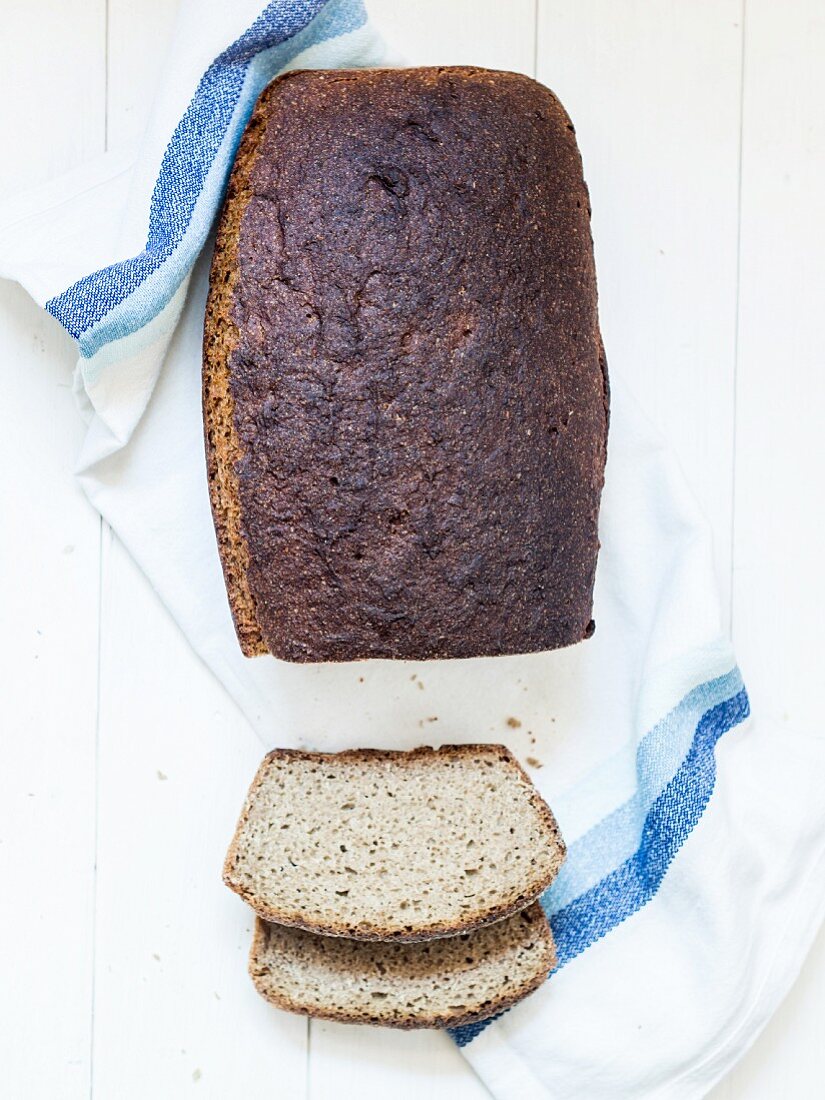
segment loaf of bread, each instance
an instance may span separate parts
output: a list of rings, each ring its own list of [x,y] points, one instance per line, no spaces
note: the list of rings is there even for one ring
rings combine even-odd
[[[354,750],[333,755],[276,749],[264,759],[251,787],[223,868],[225,882],[266,920],[319,933],[355,938],[409,941],[452,935],[495,922],[527,906],[554,880],[566,852],[553,815],[511,753],[502,745],[464,745],[401,751]]]
[[[406,1028],[428,1028],[458,1026],[497,1014],[532,992],[545,980],[557,961],[550,928],[540,905],[535,904],[505,920],[468,934],[421,943],[369,942],[316,935],[302,930],[270,924],[258,919],[250,957],[249,972],[260,995],[282,1009],[324,1019]]]
[[[240,146],[219,227],[205,321],[203,393],[210,494],[228,594],[243,652],[297,661],[442,658],[529,652],[567,645],[589,636],[608,416],[608,386],[599,330],[588,196],[572,124],[554,94],[523,75],[462,68],[289,72],[263,91]]]

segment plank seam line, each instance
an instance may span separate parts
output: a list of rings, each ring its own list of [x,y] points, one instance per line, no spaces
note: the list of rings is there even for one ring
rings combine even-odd
[[[97,967],[96,934],[97,930],[99,817],[100,731],[103,605],[103,555],[105,523],[101,515],[99,519],[98,551],[96,689],[94,747],[93,873],[92,885],[90,1027],[89,1052],[89,1092],[90,1100],[94,1098],[95,1062],[95,1023]],[[110,0],[104,0],[104,78],[103,101],[104,108],[103,153],[108,152],[109,125],[110,46]]]
[[[736,504],[737,458],[738,385],[741,315],[740,301],[741,295],[743,200],[745,101],[746,34],[747,0],[741,0],[740,37],[740,88],[737,210],[736,245],[736,283],[734,328],[732,446],[731,480],[729,616],[731,637],[734,629],[734,580],[736,556]]]
[[[93,811],[93,854],[91,933],[91,976],[90,1009],[89,1070],[89,1097],[93,1100],[94,1092],[95,1025],[97,965],[96,937],[97,925],[99,824],[100,728],[103,608],[103,557],[105,524],[103,518],[99,516],[98,553],[96,686],[95,705]]]

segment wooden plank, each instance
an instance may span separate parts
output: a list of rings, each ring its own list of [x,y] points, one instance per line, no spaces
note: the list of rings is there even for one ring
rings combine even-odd
[[[4,765],[0,772],[0,872],[7,891],[0,918],[3,983],[0,992],[2,1093],[9,1096],[88,1097],[90,1074],[90,1015],[92,984],[98,595],[100,523],[73,481],[72,466],[85,432],[69,388],[76,355],[70,338],[15,285],[0,282],[0,339],[4,408],[0,458],[4,471],[4,520],[0,551],[0,666],[3,670]],[[0,115],[0,143],[5,150],[0,198],[60,174],[103,150],[104,0],[38,1],[4,6],[0,56],[8,107]]]
[[[156,88],[162,72],[178,9],[177,0],[141,0],[140,4],[124,0],[108,0],[108,33],[107,134],[108,148],[112,150],[134,146],[140,141],[148,120]]]
[[[772,722],[779,734],[821,736],[821,696],[817,657],[822,648],[818,630],[825,614],[825,587],[821,581],[825,536],[821,515],[823,462],[822,411],[825,406],[825,346],[820,319],[825,292],[825,225],[821,196],[825,167],[825,132],[821,108],[825,95],[825,9],[815,0],[778,7],[767,0],[746,0],[742,202],[734,542],[733,613],[734,640],[758,721]],[[798,982],[752,1051],[713,1095],[721,1100],[770,1100],[786,1091],[793,1096],[818,1095],[825,1072],[825,1050],[820,1039],[825,1020],[825,937],[821,933]]]
[[[313,1100],[329,1100],[333,1097],[357,1097],[361,1100],[424,1100],[490,1100],[491,1094],[470,1069],[459,1050],[446,1034],[430,1031],[404,1032],[314,1021],[311,1028],[308,1099]]]
[[[17,287],[0,283],[0,356],[3,362],[3,431],[0,435],[0,460],[5,468],[3,537],[0,541],[0,666],[3,670],[4,765],[0,771],[0,872],[7,896],[0,912],[3,981],[0,990],[0,1016],[12,1026],[0,1029],[4,1095],[42,1095],[77,1097],[88,1095],[92,953],[92,924],[94,860],[99,521],[74,483],[71,467],[84,433],[68,387],[75,358],[72,341]]]
[[[8,105],[0,115],[0,134],[5,152],[0,180],[0,199],[24,186],[35,186],[79,165],[103,150],[105,119],[105,40],[106,0],[17,0],[3,6],[3,28],[0,37],[0,61]]]
[[[395,0],[368,0],[368,10],[376,27],[381,31],[388,45],[409,65],[470,64],[534,74],[535,54],[534,48],[535,0],[508,0],[507,4],[489,0],[418,0],[414,3],[399,3]]]
[[[669,439],[713,529],[717,572],[726,610],[730,592],[733,422],[741,45],[740,0],[701,0],[695,3],[616,4],[613,0],[539,0],[538,77],[560,96],[576,126],[591,195],[603,334],[611,371],[628,383],[643,408]]]
[[[119,542],[105,545],[102,594],[96,969],[94,1032],[94,1091],[96,1096],[134,1100],[185,1095],[194,1084],[208,1097],[304,1097],[306,1086],[306,1021],[271,1008],[255,992],[245,970],[252,925],[251,912],[221,882],[222,861],[243,799],[263,751],[246,722],[193,652]]]

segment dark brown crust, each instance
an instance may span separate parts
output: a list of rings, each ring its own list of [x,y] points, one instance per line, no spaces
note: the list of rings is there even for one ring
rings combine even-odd
[[[500,998],[494,1002],[487,1002],[482,1010],[476,1012],[409,1017],[404,1020],[386,1019],[376,1015],[346,1013],[333,1008],[323,1012],[280,996],[265,987],[255,967],[256,956],[264,949],[268,932],[268,923],[257,916],[249,960],[249,974],[258,993],[277,1008],[308,1017],[346,1023],[389,1027],[402,1030],[446,1028],[458,1027],[488,1019],[509,1009],[540,987],[556,966],[557,958],[554,942],[548,921],[540,905],[536,903],[527,911],[541,929],[547,954],[544,966],[528,981],[522,984],[512,995]]]
[[[298,928],[315,934],[371,941],[415,942],[466,933],[497,922],[530,906],[555,878],[566,854],[566,847],[552,811],[514,755],[506,746],[498,744],[462,744],[437,747],[423,746],[410,750],[353,749],[335,753],[320,753],[291,749],[274,749],[264,758],[253,780],[224,863],[223,882],[247,903],[259,917],[268,922]],[[409,932],[406,925],[401,929],[364,923],[356,930],[345,924],[319,924],[307,921],[298,915],[267,907],[231,878],[242,830],[247,820],[255,793],[264,780],[269,763],[276,759],[322,762],[346,759],[357,761],[386,760],[408,765],[425,756],[451,755],[455,757],[468,756],[480,763],[493,752],[515,769],[529,789],[531,801],[560,856],[545,873],[533,879],[529,886],[510,903],[482,910],[479,916],[464,922],[437,923]]]
[[[246,129],[238,150],[217,232],[205,315],[203,349],[202,400],[209,495],[229,603],[242,651],[247,656],[263,655],[267,650],[258,626],[254,600],[248,584],[249,550],[242,530],[236,468],[242,454],[234,424],[234,404],[231,393],[229,373],[230,358],[240,336],[232,318],[231,305],[238,276],[237,249],[239,226],[252,193],[249,186],[250,173],[266,126],[266,111],[258,104]]]
[[[216,511],[220,549],[237,624],[246,585],[258,635],[239,632],[245,653],[268,651],[290,661],[463,657],[547,650],[589,637],[598,540],[597,523],[606,447],[608,391],[598,323],[588,199],[572,125],[553,93],[521,75],[462,68],[301,72],[274,81],[262,95],[252,120],[257,136],[243,144],[223,214],[211,288],[229,271],[229,289],[207,314],[205,341],[225,358],[204,358],[207,416],[210,374],[227,373],[236,453],[210,457],[210,481],[225,462],[241,530],[229,530]],[[231,347],[213,341],[217,327],[234,332]]]

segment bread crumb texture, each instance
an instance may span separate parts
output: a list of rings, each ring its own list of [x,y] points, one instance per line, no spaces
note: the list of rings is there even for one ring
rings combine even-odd
[[[472,745],[400,752],[363,750],[328,755],[276,750],[265,759],[253,783],[225,863],[224,880],[265,919],[329,934],[363,938],[413,940],[449,935],[495,921],[528,905],[554,879],[564,857],[564,846],[550,810],[510,752],[502,746]]]

